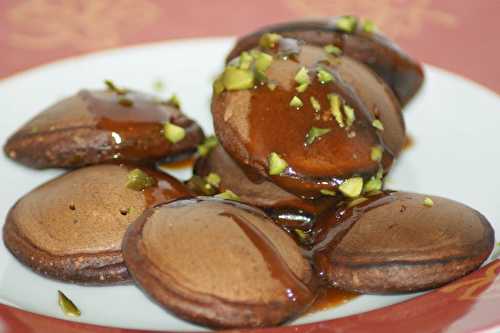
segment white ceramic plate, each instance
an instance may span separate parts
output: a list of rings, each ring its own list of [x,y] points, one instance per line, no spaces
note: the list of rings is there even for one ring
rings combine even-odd
[[[491,221],[498,233],[500,229],[500,205],[498,201],[500,160],[500,97],[474,83],[431,66],[426,66],[426,82],[420,93],[404,112],[409,135],[415,140],[414,146],[403,154],[389,178],[387,187],[445,196],[465,203],[479,210]],[[197,39],[147,45],[104,52],[66,60],[34,69],[0,82],[0,141],[2,145],[10,134],[39,111],[62,97],[73,94],[82,87],[102,88],[104,79],[113,79],[117,84],[151,92],[153,82],[160,78],[166,85],[166,96],[175,91],[179,95],[185,112],[199,122],[207,133],[212,133],[212,124],[209,112],[211,81],[222,67],[224,57],[235,40],[220,39]],[[57,304],[57,290],[62,290],[82,309],[82,317],[74,320],[101,325],[144,329],[193,330],[198,328],[165,312],[133,285],[110,287],[86,287],[62,283],[46,279],[33,273],[18,263],[1,243],[0,248],[0,302],[40,314],[64,318]],[[16,164],[0,155],[0,224],[4,221],[7,212],[17,199],[43,182],[61,173],[57,170],[35,171]],[[301,318],[295,322],[302,323],[334,318],[362,312],[400,302],[417,294],[401,296],[362,296],[342,306]],[[188,171],[174,173],[184,179],[190,175]]]

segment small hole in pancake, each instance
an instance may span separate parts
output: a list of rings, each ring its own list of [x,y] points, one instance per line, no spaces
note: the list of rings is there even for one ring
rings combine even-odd
[[[69,209],[74,211],[75,209],[76,211],[76,207],[73,203],[69,205]]]
[[[129,210],[127,209],[121,209],[120,212],[120,214],[124,216],[128,215]]]

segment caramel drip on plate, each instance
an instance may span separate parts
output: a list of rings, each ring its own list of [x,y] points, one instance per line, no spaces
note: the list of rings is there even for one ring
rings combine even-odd
[[[268,269],[272,277],[280,282],[285,288],[285,294],[289,301],[303,303],[310,297],[311,292],[307,286],[293,273],[276,248],[262,232],[250,222],[244,218],[240,217],[228,212],[223,212],[218,215],[230,218],[236,223],[258,250],[261,254],[265,261]]]

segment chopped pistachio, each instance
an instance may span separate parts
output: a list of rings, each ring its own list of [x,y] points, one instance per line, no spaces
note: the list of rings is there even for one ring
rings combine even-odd
[[[289,106],[294,107],[292,108],[300,109],[303,105],[303,103],[299,97],[295,96],[290,100]]]
[[[332,44],[329,44],[324,47],[325,52],[336,56],[340,56],[342,54],[342,50],[338,47]]]
[[[223,199],[226,200],[240,201],[241,200],[240,197],[230,190],[225,190],[225,191],[214,196],[217,198]]]
[[[383,123],[378,119],[376,119],[372,122],[372,126],[377,129],[381,131],[385,130],[384,129]]]
[[[339,126],[339,127],[343,128],[345,126],[343,118],[343,116],[340,109],[341,101],[340,96],[335,94],[330,94],[326,96],[329,100],[330,104],[330,110],[335,119]]]
[[[348,202],[347,208],[350,208],[360,204],[368,200],[368,198],[364,197],[359,197],[355,199]]]
[[[322,67],[318,67],[317,72],[317,77],[321,84],[324,84],[333,81],[334,79],[333,75],[327,70],[326,69]]]
[[[315,112],[320,112],[321,110],[321,106],[319,102],[315,97],[311,96],[310,98],[310,102]]]
[[[118,104],[125,107],[129,107],[133,106],[134,103],[133,102],[131,99],[124,97],[122,97],[118,99]]]
[[[354,109],[349,106],[346,104],[344,104],[343,109],[346,116],[346,124],[348,128],[352,125],[356,118],[355,116]]]
[[[37,133],[39,130],[40,129],[36,126],[32,126],[31,129],[31,133]]]
[[[431,198],[427,197],[423,200],[423,205],[427,207],[432,207],[434,204],[433,200]]]
[[[152,86],[154,91],[155,90],[157,92],[161,92],[165,89],[165,85],[163,81],[159,80],[155,80]]]
[[[204,142],[197,147],[198,153],[201,156],[206,156],[211,150],[217,146],[218,142],[217,138],[214,136],[212,135],[205,138]]]
[[[307,237],[307,236],[306,232],[300,229],[294,229],[294,231],[300,239],[301,241],[305,241]]]
[[[309,83],[303,83],[296,87],[297,92],[301,93],[305,91],[306,91],[307,87],[308,89]]]
[[[258,71],[254,71],[255,81],[260,84],[263,84],[267,82],[268,80],[268,79],[265,73],[263,72]]]
[[[307,145],[311,145],[315,140],[326,134],[330,132],[332,130],[329,128],[322,128],[312,127],[309,131],[306,136],[305,141]]]
[[[340,29],[341,31],[349,33],[353,33],[355,31],[357,24],[357,18],[353,16],[343,16],[339,18],[338,18],[336,22],[336,28]]]
[[[278,175],[282,173],[288,166],[288,163],[279,155],[275,152],[272,152],[268,157],[269,168],[268,173],[269,171],[269,175]]]
[[[176,94],[172,94],[170,98],[168,99],[167,103],[179,109],[180,107],[180,101],[177,95]]]
[[[382,180],[375,177],[372,177],[364,186],[363,192],[369,192],[380,191],[382,188]]]
[[[363,31],[368,33],[372,33],[376,31],[377,31],[377,27],[375,23],[372,21],[368,19],[367,19],[363,21],[362,29]]]
[[[166,122],[163,130],[165,138],[172,143],[176,143],[180,141],[185,137],[186,133],[185,129],[179,126],[173,124],[169,122]]]
[[[281,35],[274,33],[266,33],[262,35],[259,40],[259,45],[264,48],[274,48],[277,42],[282,38]]]
[[[214,81],[213,86],[213,88],[215,95],[218,95],[224,91],[225,89],[222,78],[222,76],[220,76]]]
[[[310,83],[310,77],[309,77],[307,68],[303,66],[299,70],[296,74],[294,78],[295,81],[300,85],[306,83]]]
[[[253,71],[237,68],[232,66],[228,66],[225,70],[222,77],[222,81],[225,89],[230,90],[240,90],[249,89],[254,86],[255,76]]]
[[[204,179],[199,176],[195,175],[194,175],[187,181],[186,185],[192,192],[197,194],[200,195],[205,195],[209,196],[213,195],[217,193],[217,190]]]
[[[267,85],[268,89],[271,89],[269,90],[274,91],[276,89],[277,85],[275,82],[268,82]]]
[[[336,192],[332,190],[326,189],[322,189],[321,188],[320,193],[327,196],[335,196],[336,194]]]
[[[253,57],[247,52],[245,51],[241,53],[239,59],[239,68],[245,70],[251,69],[250,68],[253,61]]]
[[[383,153],[383,151],[382,147],[378,146],[375,146],[371,148],[371,160],[377,162],[381,161]]]
[[[260,52],[255,58],[255,69],[259,72],[265,72],[271,65],[273,60],[272,56],[266,53],[262,52]]]
[[[58,303],[61,309],[64,313],[64,314],[68,316],[79,317],[81,314],[81,312],[75,304],[62,292],[58,290]]]
[[[347,197],[352,198],[358,197],[361,193],[363,188],[363,178],[359,177],[354,177],[344,180],[343,183],[339,186],[339,190]]]
[[[221,179],[219,175],[215,173],[211,172],[205,178],[206,182],[211,185],[215,187],[217,187],[220,185]]]
[[[119,95],[123,95],[127,93],[128,92],[127,89],[120,88],[115,85],[111,80],[105,80],[104,82],[108,89],[109,90],[114,92]]]
[[[149,187],[153,186],[156,182],[154,178],[150,176],[140,169],[135,169],[131,171],[130,171],[127,176],[127,182],[126,187],[133,190],[137,191],[141,191],[146,188]]]
[[[380,167],[377,172],[375,176],[378,179],[382,179],[384,174],[383,168],[381,167]]]

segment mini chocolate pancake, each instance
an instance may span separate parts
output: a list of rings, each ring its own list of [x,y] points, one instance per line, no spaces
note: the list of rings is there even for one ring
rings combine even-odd
[[[314,275],[309,264],[303,257],[294,241],[261,211],[246,205],[232,201],[205,197],[175,201],[149,209],[129,228],[123,243],[124,258],[132,276],[142,289],[162,306],[183,318],[206,326],[223,328],[238,327],[259,327],[279,324],[300,314],[313,302],[316,294]]]
[[[401,104],[405,105],[414,96],[421,86],[424,78],[422,67],[401,50],[398,46],[381,34],[373,31],[374,25],[370,22],[359,23],[355,17],[344,16],[321,20],[311,21],[300,21],[284,23],[265,27],[248,35],[242,37],[238,40],[236,45],[227,57],[228,61],[239,55],[243,51],[251,49],[257,46],[262,35],[269,32],[282,34],[282,36],[302,40],[310,44],[321,46],[327,46],[332,52],[344,54],[368,66],[380,76],[394,92]]]
[[[478,268],[494,248],[494,231],[484,216],[475,210],[460,203],[444,198],[404,192],[383,192],[357,201],[357,205],[345,206],[316,224],[316,244],[312,252],[316,268],[320,275],[333,285],[347,290],[368,293],[393,293],[418,291],[438,287],[461,277]]]
[[[159,203],[166,202],[177,198],[189,196],[187,189],[173,177],[146,169],[134,169],[130,167],[114,165],[100,165],[80,169],[63,175],[42,185],[26,195],[18,201],[8,214],[3,233],[5,244],[15,257],[35,271],[50,278],[84,284],[107,284],[126,281],[130,278],[122,257],[121,248],[122,239],[128,226],[147,208]]]
[[[153,96],[135,91],[121,89],[111,85],[113,89],[103,90],[81,90],[75,95],[64,99],[41,112],[10,137],[4,147],[6,155],[16,161],[34,168],[50,168],[54,167],[71,168],[114,161],[119,162],[144,163],[156,161],[168,157],[194,151],[198,143],[203,140],[203,132],[197,124],[182,113],[176,104],[160,101]]]
[[[256,206],[264,210],[270,216],[284,225],[289,227],[310,228],[315,216],[328,208],[337,204],[340,200],[341,196],[333,196],[325,195],[320,198],[313,200],[306,200],[286,191],[272,182],[249,169],[244,169],[231,159],[220,144],[218,145],[204,157],[199,158],[196,162],[194,168],[194,174],[210,182],[211,178],[216,177],[216,187],[219,192],[230,190],[238,196],[241,202]]]
[[[220,142],[229,155],[239,164],[252,170],[290,192],[308,198],[318,197],[322,192],[339,190],[346,196],[358,196],[364,182],[389,170],[393,160],[401,152],[405,139],[405,129],[399,106],[391,90],[366,66],[346,56],[334,57],[317,46],[301,45],[297,40],[273,36],[277,40],[249,52],[245,52],[227,66],[223,74],[215,81],[212,108],[215,130]]]

